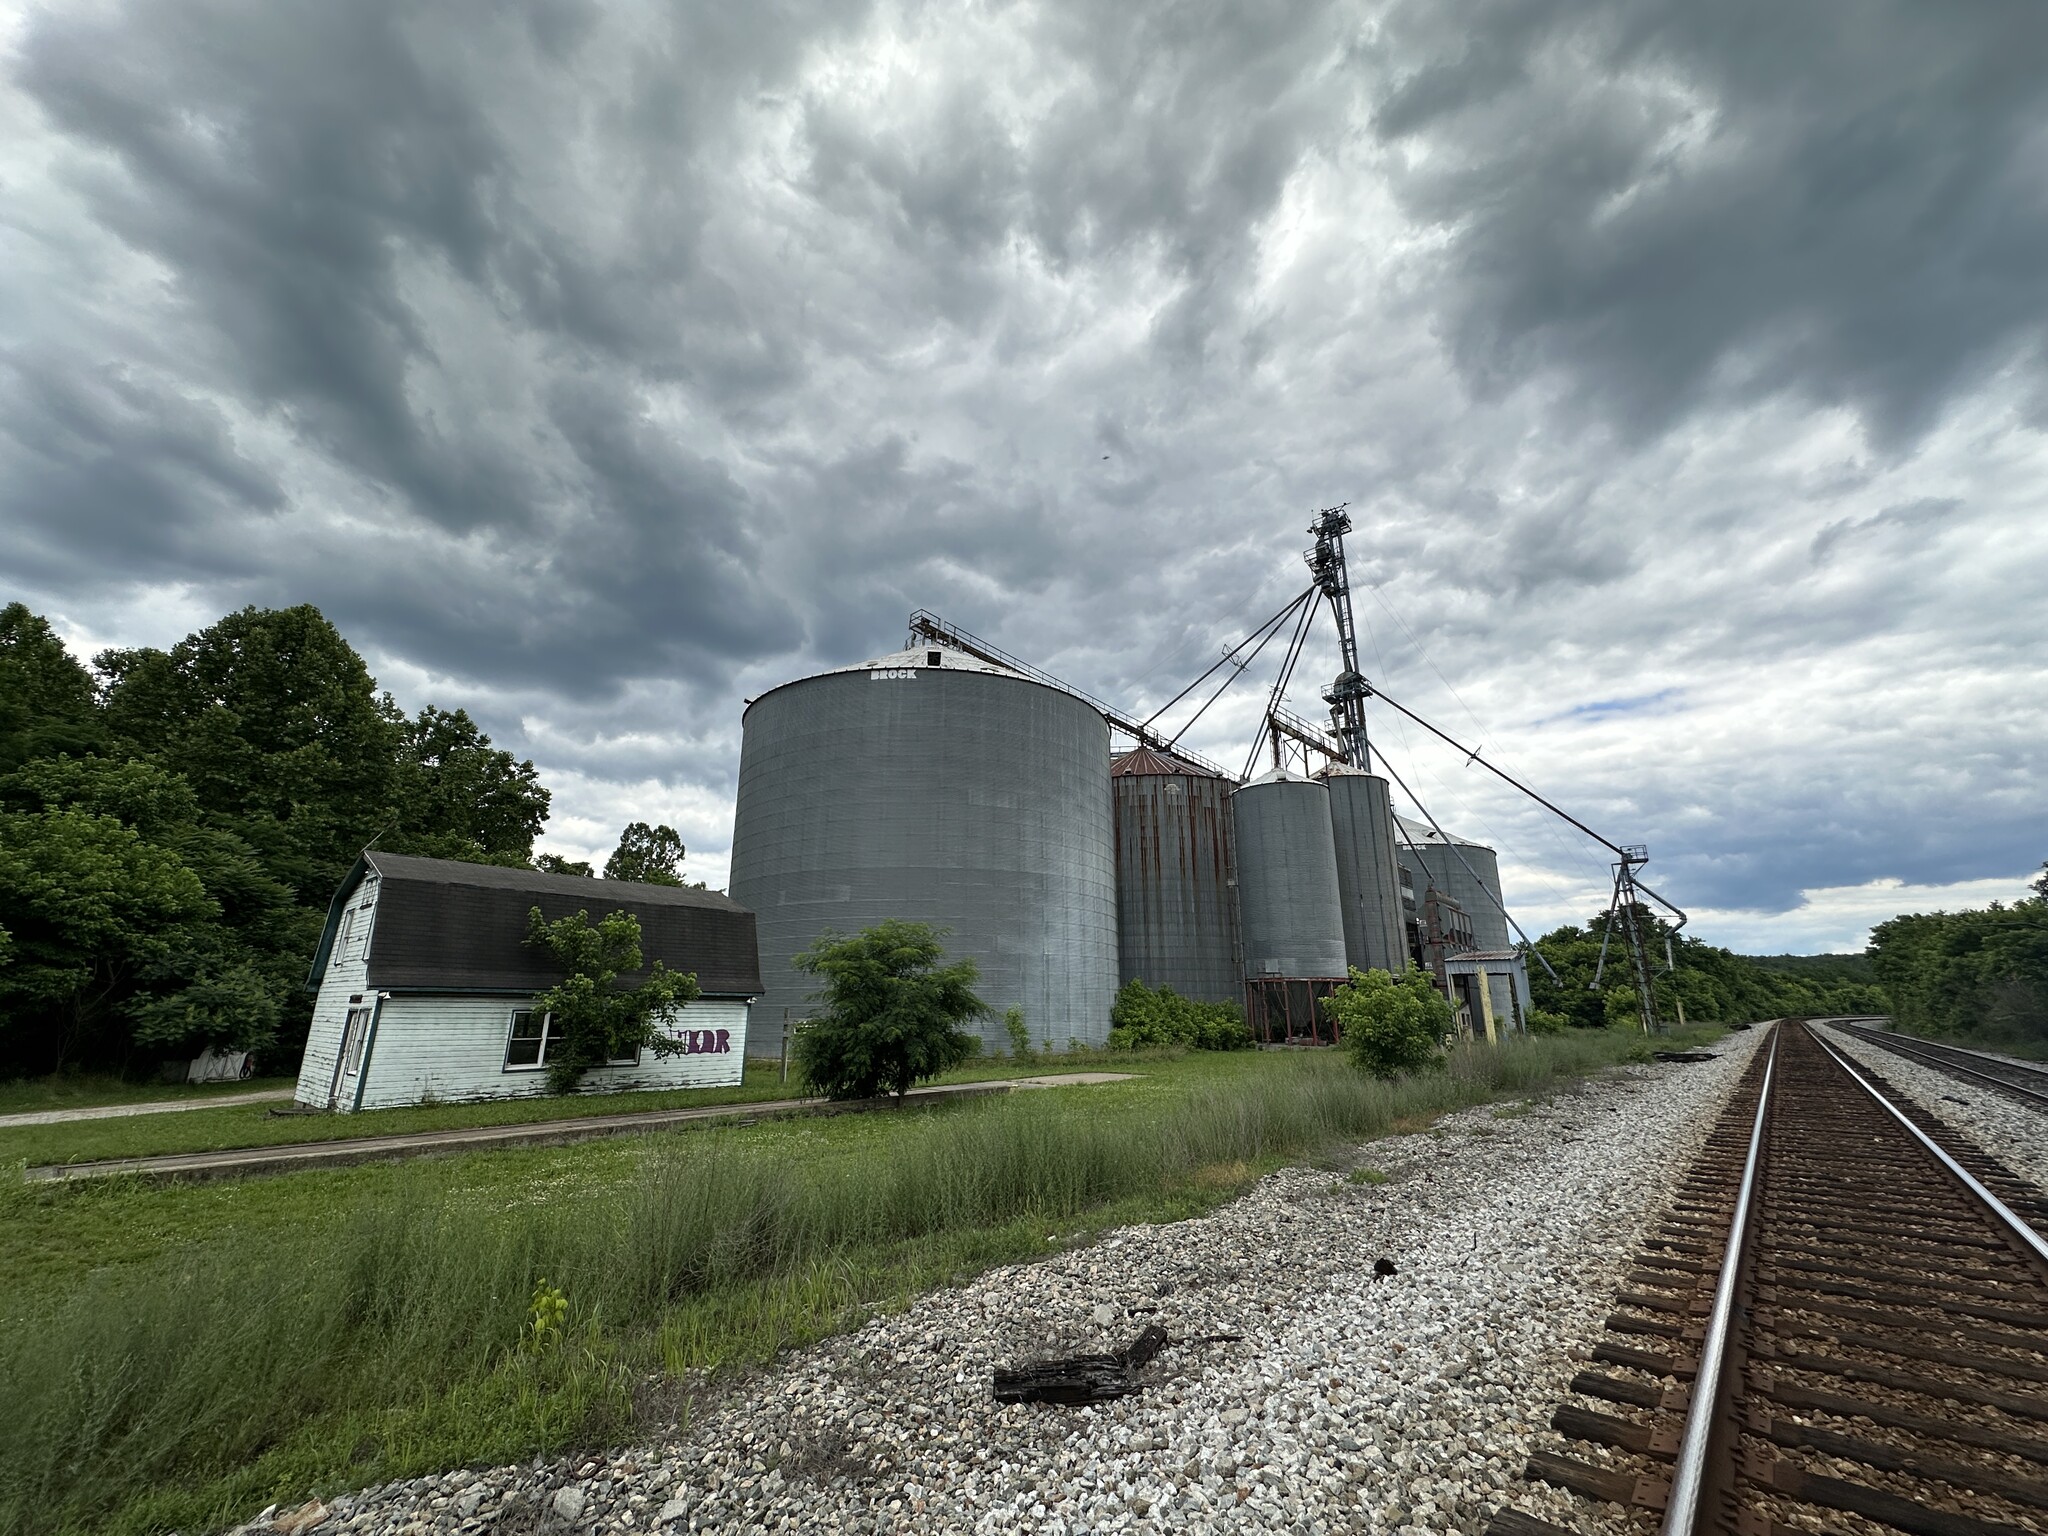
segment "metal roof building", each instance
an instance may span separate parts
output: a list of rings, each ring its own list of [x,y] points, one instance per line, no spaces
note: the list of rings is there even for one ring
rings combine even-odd
[[[1401,842],[1400,863],[1409,868],[1418,887],[1432,883],[1460,906],[1471,921],[1475,943],[1481,950],[1508,950],[1513,945],[1505,915],[1497,857],[1492,847],[1454,836],[1448,845],[1429,824],[1396,815],[1395,820]]]
[[[757,1054],[779,1051],[784,1017],[804,1019],[818,984],[788,962],[828,930],[849,935],[891,917],[944,927],[948,955],[971,957],[980,969],[979,992],[999,1013],[979,1026],[988,1045],[1007,1049],[1001,1011],[1019,1006],[1035,1040],[1055,1046],[1105,1040],[1118,979],[1116,849],[1112,825],[1108,727],[1098,711],[1072,694],[936,643],[786,683],[756,698],[746,710],[732,849],[731,893],[758,914],[764,987],[750,1035]]]

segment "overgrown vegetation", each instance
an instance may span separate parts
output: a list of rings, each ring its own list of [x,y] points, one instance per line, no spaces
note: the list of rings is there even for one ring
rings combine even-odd
[[[1113,1005],[1108,1043],[1112,1049],[1130,1050],[1176,1046],[1196,1050],[1249,1050],[1255,1042],[1238,1006],[1226,1003],[1205,1003],[1182,997],[1167,986],[1149,987],[1138,977],[1122,985]]]
[[[1173,1218],[1203,1209],[1283,1160],[1502,1094],[1534,1092],[1645,1050],[1639,1038],[1577,1031],[1572,1036],[1452,1050],[1447,1070],[1388,1083],[1365,1077],[1334,1053],[1189,1055],[1131,1083],[1018,1095],[913,1116],[855,1117],[265,1180],[207,1190],[209,1242],[189,1242],[191,1188],[0,1189],[0,1218],[60,1266],[37,1285],[0,1258],[0,1379],[9,1382],[9,1413],[0,1416],[0,1532],[194,1530],[234,1522],[268,1502],[449,1466],[620,1441],[642,1433],[634,1405],[660,1381],[750,1363],[953,1275],[1042,1252],[1110,1221]],[[132,1260],[136,1234],[164,1230],[160,1257],[76,1273],[80,1251]],[[546,1349],[532,1348],[537,1303],[559,1291]]]
[[[386,851],[526,866],[551,800],[533,765],[497,748],[466,713],[427,706],[410,717],[379,689],[359,656],[316,608],[243,609],[165,649],[108,650],[81,666],[44,619],[17,602],[0,609],[0,1079],[69,1069],[139,1075],[158,1059],[189,1057],[208,1046],[255,1050],[265,1072],[295,1068],[312,1006],[302,986],[333,889],[372,838]],[[613,862],[646,878],[676,878],[683,847],[671,829],[634,823]]]
[[[970,958],[942,966],[941,931],[927,924],[890,919],[850,937],[828,931],[792,962],[797,969],[822,979],[821,1012],[808,1019],[796,1036],[793,1055],[803,1080],[812,1091],[834,1099],[872,1098],[887,1092],[901,1099],[915,1083],[954,1068],[977,1050],[980,1041],[960,1026],[993,1011],[973,990],[979,970]]]
[[[560,1095],[575,1091],[589,1069],[649,1050],[659,1057],[680,1053],[683,1043],[661,1027],[673,1010],[701,996],[694,974],[673,972],[657,959],[642,980],[627,986],[618,978],[641,971],[643,963],[640,920],[629,912],[615,911],[592,926],[584,910],[549,923],[536,906],[529,911],[528,945],[545,950],[563,973],[563,979],[534,997],[533,1011],[552,1016],[546,1074],[549,1091]]]
[[[2048,1051],[2048,863],[2029,899],[1962,912],[1903,915],[1875,927],[1871,938],[1871,961],[1898,1027],[1922,1034],[1962,1038],[2037,1054]]]
[[[1428,972],[1412,966],[1398,977],[1379,969],[1362,971],[1353,966],[1347,982],[1334,990],[1324,1006],[1341,1031],[1342,1043],[1356,1064],[1376,1078],[1387,1079],[1420,1071],[1441,1063],[1440,1048],[1454,1021],[1450,1004],[1436,989]]]
[[[1856,979],[1842,970],[1779,964],[1782,960],[1820,957],[1776,957],[1761,962],[1673,931],[1646,908],[1637,909],[1656,968],[1651,980],[1660,1017],[1668,1024],[1681,1018],[1698,1022],[1742,1022],[1774,1017],[1885,1012],[1884,992],[1871,979]],[[1558,974],[1557,982],[1533,959],[1528,968],[1533,1006],[1580,1028],[1640,1027],[1640,1008],[1623,921],[1616,917],[1600,991],[1590,989],[1609,921],[1604,913],[1584,927],[1565,925],[1539,938],[1535,945]],[[1664,971],[1665,939],[1671,939],[1675,971]]]

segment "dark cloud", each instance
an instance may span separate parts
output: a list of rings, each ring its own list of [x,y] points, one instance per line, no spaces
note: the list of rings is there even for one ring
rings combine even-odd
[[[1509,389],[1536,367],[1560,368],[1599,393],[1607,410],[1637,430],[1660,430],[1701,399],[1783,391],[1859,411],[1877,439],[1900,446],[1929,429],[1955,391],[2016,360],[2038,368],[2044,321],[2040,259],[2048,228],[2038,166],[2048,131],[2048,12],[2023,0],[1934,9],[1900,0],[1856,5],[1533,5],[1399,6],[1372,51],[1398,83],[1380,104],[1375,125],[1389,145],[1423,152],[1397,184],[1408,207],[1446,231],[1450,272],[1441,299],[1462,368],[1482,388]]]
[[[1441,3],[948,7],[476,4],[112,0],[39,12],[21,28],[0,113],[11,208],[0,381],[0,560],[24,594],[96,640],[152,641],[240,602],[318,601],[411,702],[462,703],[565,783],[560,819],[592,840],[626,816],[673,816],[715,872],[744,698],[801,671],[893,648],[909,609],[928,606],[1106,697],[1154,708],[1298,587],[1312,509],[1345,499],[1373,676],[1659,856],[1709,906],[1782,910],[1814,882],[1965,879],[2028,863],[2043,764],[2016,699],[2048,681],[2048,643],[2014,617],[2048,604],[2048,551],[2028,523],[2043,467],[2044,33],[2037,7]],[[1388,732],[1445,818],[1525,846],[1526,902],[1556,905],[1605,872],[1462,768]],[[1236,765],[1250,746],[1265,682],[1254,674],[1204,716],[1190,743]],[[1290,704],[1309,711],[1336,658],[1318,634]]]

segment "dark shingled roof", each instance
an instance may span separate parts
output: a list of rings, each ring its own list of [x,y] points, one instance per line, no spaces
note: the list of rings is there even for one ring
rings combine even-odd
[[[700,889],[547,874],[533,871],[372,851],[364,854],[336,894],[308,982],[316,988],[324,974],[339,916],[367,871],[382,877],[368,961],[369,985],[384,990],[533,993],[561,979],[545,952],[525,944],[530,909],[537,906],[550,921],[585,910],[594,922],[618,910],[639,918],[644,959],[695,974],[705,996],[754,997],[761,991],[754,913],[723,894]]]

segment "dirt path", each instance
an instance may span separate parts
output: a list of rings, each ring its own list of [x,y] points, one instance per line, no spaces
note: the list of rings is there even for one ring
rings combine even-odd
[[[243,1093],[55,1110],[0,1114],[0,1129],[43,1125],[90,1120],[218,1108],[262,1102],[285,1102],[293,1097],[293,1088],[282,1088]]]
[[[845,1112],[873,1108],[880,1100],[837,1105],[820,1099],[794,1099],[586,1116],[564,1119],[269,1146],[28,1167],[27,1181],[66,1181],[128,1174],[162,1178],[208,1178],[319,1167],[497,1146],[555,1144],[654,1129],[694,1121]],[[1135,1073],[1077,1072],[912,1089],[910,1099],[928,1102],[1016,1090],[1090,1085],[1126,1080]]]

